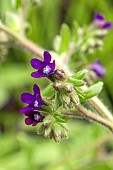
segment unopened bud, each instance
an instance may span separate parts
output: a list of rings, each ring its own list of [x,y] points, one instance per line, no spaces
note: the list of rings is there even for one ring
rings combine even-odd
[[[94,48],[90,48],[89,47],[88,52],[90,55],[94,54],[95,50]]]
[[[46,126],[51,123],[54,122],[55,119],[54,118],[52,115],[50,115],[46,116],[43,120],[43,125]]]
[[[45,128],[44,135],[45,137],[49,137],[51,134],[51,126],[49,126]]]
[[[75,91],[71,93],[71,99],[74,104],[78,105],[80,103],[79,98]]]
[[[61,90],[62,86],[63,85],[59,82],[55,82],[53,85],[54,89],[57,91]]]
[[[62,138],[67,139],[68,139],[68,134],[66,129],[62,128],[61,135]]]
[[[55,122],[53,126],[53,130],[54,136],[53,137],[55,141],[59,143],[61,140],[61,126],[56,123]]]
[[[104,44],[102,40],[98,39],[96,42],[96,46],[101,47],[99,46],[103,46],[103,44]]]
[[[108,31],[104,29],[99,29],[94,31],[94,36],[96,36],[98,38],[103,38],[107,35]]]
[[[84,29],[83,28],[79,28],[77,31],[78,35],[81,36],[84,34]]]
[[[65,94],[62,94],[62,98],[64,102],[68,105],[70,104],[70,96]]]
[[[73,90],[73,85],[68,83],[65,83],[63,88],[65,89],[67,93],[71,93]]]
[[[88,42],[90,47],[95,47],[96,43],[96,42],[94,38],[90,38]]]
[[[64,71],[62,70],[56,70],[54,74],[55,78],[61,81],[62,81],[66,80],[66,75]]]
[[[43,134],[43,133],[45,129],[45,128],[40,122],[38,125],[37,134]]]

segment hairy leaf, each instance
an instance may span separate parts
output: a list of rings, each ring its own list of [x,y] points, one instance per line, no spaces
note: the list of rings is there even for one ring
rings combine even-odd
[[[85,99],[86,100],[95,96],[101,92],[99,91],[101,91],[103,86],[103,82],[97,82],[99,83],[95,84],[87,89],[84,93]]]

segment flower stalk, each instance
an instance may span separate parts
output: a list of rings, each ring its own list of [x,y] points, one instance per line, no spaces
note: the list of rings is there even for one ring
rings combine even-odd
[[[111,121],[105,119],[100,116],[95,114],[90,111],[89,111],[86,109],[80,104],[75,106],[75,107],[83,114],[88,118],[89,118],[89,119],[101,124],[101,125],[105,126],[111,130],[113,133],[113,122],[109,122]]]

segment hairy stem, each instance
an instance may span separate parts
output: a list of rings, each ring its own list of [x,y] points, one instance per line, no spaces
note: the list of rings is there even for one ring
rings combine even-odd
[[[96,96],[92,98],[88,101],[95,107],[95,108],[100,114],[101,112],[101,115],[109,120],[113,123],[113,116],[112,115],[106,107],[99,99],[99,98],[96,97]]]
[[[63,116],[73,117],[74,118],[85,119],[87,117],[81,113],[79,112],[81,111],[75,110],[62,110],[61,113]]]
[[[88,119],[92,121],[94,121],[101,124],[102,125],[108,128],[113,132],[113,124],[107,120],[98,115],[95,114],[85,108],[80,104],[79,105],[75,105],[75,106],[77,110],[62,110],[62,115],[71,117],[76,118],[84,119]]]
[[[101,117],[100,116],[93,113],[85,108],[80,104],[79,105],[75,105],[76,108],[84,115],[91,120],[95,121],[95,122],[99,123],[104,126],[105,126],[111,130],[113,133],[113,123],[112,123],[105,119]]]
[[[0,45],[5,46],[10,46],[14,45],[14,42],[12,41],[0,41]]]
[[[13,32],[4,25],[0,23],[0,30],[1,30],[10,35],[14,37],[19,43],[22,47],[23,48],[27,49],[31,53],[34,55],[38,56],[39,59],[43,59],[43,52],[44,50],[30,41],[24,37],[22,37],[16,33],[14,32]]]
[[[100,100],[99,98],[95,96],[96,97],[91,98],[88,100],[92,105],[100,114],[102,117],[106,118],[113,123],[113,117],[111,113],[106,107]],[[87,88],[87,86],[84,86],[79,88],[82,90],[86,90]]]

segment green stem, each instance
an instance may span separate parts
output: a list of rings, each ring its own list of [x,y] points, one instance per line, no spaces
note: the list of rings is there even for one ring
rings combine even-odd
[[[71,117],[76,118],[84,119],[86,117],[77,110],[62,110],[61,113],[63,116]]]
[[[100,116],[93,113],[85,108],[80,104],[79,105],[75,105],[75,106],[77,109],[78,110],[84,115],[91,120],[95,121],[95,122],[99,123],[104,126],[110,129],[112,133],[113,131],[113,123],[112,123],[109,121],[101,117]]]
[[[22,37],[16,33],[14,32],[13,32],[4,25],[0,23],[0,30],[1,30],[10,35],[14,37],[19,43],[22,47],[23,48],[27,49],[29,51],[34,55],[38,56],[40,58],[38,59],[43,59],[43,55],[42,57],[43,53],[44,50],[30,41],[24,37]]]
[[[99,112],[101,116],[107,119],[113,123],[113,117],[109,110],[107,109],[105,105],[101,102],[99,98],[95,96],[96,97],[91,98],[88,100],[95,109]],[[87,89],[87,86],[82,86],[84,87],[80,87],[80,91],[81,89],[82,91]]]

